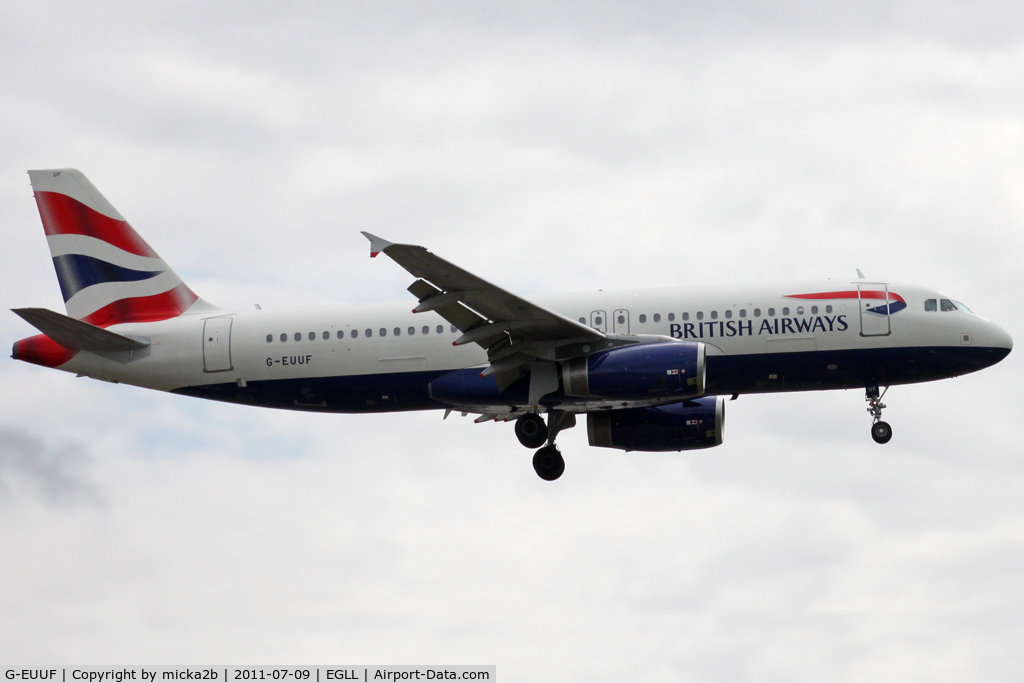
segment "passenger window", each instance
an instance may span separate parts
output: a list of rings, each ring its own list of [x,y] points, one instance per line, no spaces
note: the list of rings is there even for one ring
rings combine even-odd
[[[368,338],[372,338],[372,329],[366,329],[364,332],[364,336]]]
[[[272,334],[268,334],[266,337],[266,339],[267,343],[271,343],[273,340],[273,336]]]
[[[638,318],[639,322],[642,323],[646,323],[647,319],[647,318],[646,314],[640,314]]]
[[[661,313],[657,313],[653,315],[653,322],[657,323],[661,321]]]
[[[828,313],[832,313],[833,311],[833,306],[831,305],[827,305],[825,310],[827,314]]]
[[[359,335],[358,330],[352,330],[351,332],[351,336],[353,339],[358,338]]]
[[[294,332],[294,340],[297,342],[301,341],[302,336],[301,333],[296,332],[295,334]]]
[[[309,341],[314,341],[316,338],[316,333],[312,331],[308,333],[308,337]]]
[[[759,308],[755,308],[753,312],[754,317],[760,317],[761,315],[761,311]]]
[[[379,331],[379,336],[382,337],[386,337],[388,331],[384,328],[380,328]]]
[[[601,316],[597,316],[596,318],[595,316],[595,325],[600,327],[603,323],[602,317]]]
[[[423,326],[421,331],[423,335],[429,334],[430,329],[429,326]]]
[[[811,313],[814,314],[818,314],[819,308],[818,310],[818,306],[812,306],[811,309]]]
[[[287,341],[287,334],[283,333],[280,336],[280,341],[283,343]]]
[[[456,326],[452,325],[450,327],[450,331],[451,333],[455,333],[459,330],[458,329]]]
[[[790,313],[790,309],[788,307],[784,307],[782,310],[782,314],[787,317]]]
[[[674,313],[669,313],[667,317],[670,322],[674,321],[676,316],[675,315]]]
[[[942,312],[951,311],[956,310],[956,306],[951,300],[945,299],[940,299],[940,307]]]
[[[586,319],[582,317],[581,317],[578,319],[580,324],[586,324]]]
[[[344,337],[344,331],[340,330],[338,330],[336,334],[336,337],[339,339],[343,339]]]
[[[394,327],[393,334],[396,336],[400,336],[401,332],[401,328],[397,327],[395,329]]]
[[[689,314],[688,312],[684,312],[682,315],[682,320],[685,321],[689,320]]]
[[[732,317],[732,313],[731,309],[725,311],[725,316],[727,319],[731,319]]]
[[[796,310],[796,312],[798,315],[802,315],[804,312],[804,307],[800,306],[798,306]]]
[[[713,320],[718,318],[718,312],[716,311],[712,311],[710,315],[711,319],[713,319]]]
[[[413,336],[415,333],[415,327],[412,326],[408,327],[407,332],[409,336]]]
[[[776,312],[774,308],[769,308],[768,311],[768,316],[770,317],[774,317]]]
[[[927,312],[935,312],[937,309],[937,299],[929,299],[925,301],[924,310]]]
[[[745,318],[747,314],[746,310],[744,309],[740,309],[739,313],[739,317],[741,318]]]
[[[322,336],[323,340],[328,340],[330,339],[330,335],[329,331],[323,331]]]
[[[438,325],[436,329],[436,331],[438,334],[442,334],[443,332],[443,327],[442,325]]]
[[[698,311],[696,314],[697,321],[698,320],[703,320],[704,316],[703,312],[702,311]]]

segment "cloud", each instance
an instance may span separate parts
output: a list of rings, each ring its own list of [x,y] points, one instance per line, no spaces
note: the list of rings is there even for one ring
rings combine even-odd
[[[0,429],[0,490],[6,497],[35,493],[51,504],[64,504],[97,501],[97,493],[85,474],[91,463],[91,458],[80,444],[72,443],[53,446],[48,444],[24,430],[6,427]]]

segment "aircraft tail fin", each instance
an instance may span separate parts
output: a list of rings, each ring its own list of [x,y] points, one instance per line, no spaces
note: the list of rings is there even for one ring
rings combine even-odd
[[[73,168],[28,171],[68,316],[101,327],[130,322],[150,322],[176,317],[192,309],[204,310],[214,308],[197,296],[138,234],[81,172]]]

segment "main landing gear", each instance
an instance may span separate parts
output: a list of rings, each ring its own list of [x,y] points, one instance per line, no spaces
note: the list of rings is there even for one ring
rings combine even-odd
[[[876,443],[883,444],[887,443],[892,437],[892,429],[890,425],[881,419],[882,415],[882,411],[886,406],[880,401],[889,387],[887,387],[880,394],[878,386],[871,386],[866,388],[865,400],[869,403],[867,410],[873,419],[873,423],[871,427],[871,436]]]
[[[531,448],[537,448],[543,445],[547,439],[548,433],[548,429],[542,417],[535,413],[528,413],[518,418],[515,424],[515,433],[520,442],[524,447]]]
[[[533,466],[538,476],[547,481],[554,481],[563,474],[565,467],[564,459],[554,442],[559,431],[576,426],[575,413],[552,410],[548,412],[547,425],[541,416],[535,413],[529,413],[520,417],[515,424],[516,437],[527,449],[542,446],[533,456]]]
[[[534,455],[533,460],[533,466],[538,476],[546,481],[552,481],[556,480],[563,474],[565,467],[564,459],[556,446],[553,444],[540,448]]]

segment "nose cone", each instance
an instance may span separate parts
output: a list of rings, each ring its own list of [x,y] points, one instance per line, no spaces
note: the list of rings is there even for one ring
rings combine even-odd
[[[993,323],[989,323],[987,333],[989,346],[1005,350],[1004,358],[1013,347],[1013,342],[1011,337],[1008,332]]]

